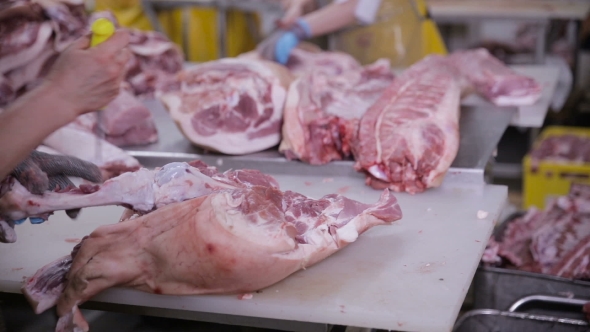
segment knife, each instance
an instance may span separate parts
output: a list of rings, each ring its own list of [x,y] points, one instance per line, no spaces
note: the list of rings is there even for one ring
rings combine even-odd
[[[91,41],[91,47],[94,47],[107,40],[113,35],[115,31],[115,27],[113,23],[109,20],[105,18],[98,18],[91,26],[91,30],[92,34]],[[105,138],[103,119],[103,109],[96,111],[96,134],[98,138],[96,142],[95,150],[97,162],[102,162],[102,142]]]

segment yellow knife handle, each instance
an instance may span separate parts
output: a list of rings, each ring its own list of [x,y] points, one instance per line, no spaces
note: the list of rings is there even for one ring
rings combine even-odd
[[[115,27],[113,23],[109,20],[105,18],[98,18],[91,26],[92,35],[91,40],[91,48],[107,40],[113,35],[115,31]]]

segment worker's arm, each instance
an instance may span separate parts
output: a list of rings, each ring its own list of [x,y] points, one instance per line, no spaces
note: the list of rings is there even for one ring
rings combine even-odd
[[[44,139],[54,131],[72,121],[79,115],[97,110],[104,106],[117,96],[125,67],[130,55],[126,47],[130,39],[126,32],[119,31],[108,41],[92,49],[88,49],[89,41],[86,36],[78,40],[62,53],[41,85],[18,99],[0,114],[0,149],[2,156],[0,163],[0,181],[13,172],[31,153]],[[90,173],[87,178],[94,179]],[[62,170],[67,173],[67,169]]]
[[[356,17],[355,13],[359,0],[347,0],[349,1],[338,2],[334,2],[327,6],[302,17],[309,26],[310,32],[310,37],[315,37],[320,36],[337,31],[356,22]]]
[[[258,51],[262,57],[271,60],[276,61],[282,64],[286,64],[291,52],[302,40],[327,34],[341,29],[354,23],[359,22],[365,24],[370,24],[374,22],[381,0],[336,0],[331,4],[321,9],[299,18],[287,29],[276,32],[270,36],[258,46]],[[287,19],[291,20],[294,17],[290,16],[283,19]],[[286,24],[289,22],[282,22]]]

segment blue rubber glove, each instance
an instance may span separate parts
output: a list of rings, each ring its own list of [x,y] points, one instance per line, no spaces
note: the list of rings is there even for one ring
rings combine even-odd
[[[41,218],[36,218],[30,217],[29,220],[31,224],[40,224],[45,222],[45,219]],[[23,224],[26,220],[28,218],[24,218],[13,222],[17,225]]]
[[[287,62],[292,51],[301,41],[311,37],[311,29],[308,23],[304,19],[300,19],[288,30],[280,30],[274,33],[259,45],[258,51],[262,57],[268,60],[279,62],[281,64],[285,65]]]

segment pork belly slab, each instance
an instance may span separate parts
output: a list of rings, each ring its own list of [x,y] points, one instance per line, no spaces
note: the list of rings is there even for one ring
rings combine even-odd
[[[154,171],[143,170],[125,174],[106,183],[91,194],[77,193],[54,194],[70,198],[74,195],[94,197],[91,201],[108,199],[98,195],[101,191],[112,192],[116,181],[120,186],[120,197],[135,196],[138,202],[126,204],[133,209],[125,211],[121,222],[100,227],[82,240],[69,255],[48,264],[27,280],[22,290],[38,314],[56,305],[59,317],[57,331],[88,331],[88,325],[76,307],[109,287],[127,287],[150,293],[175,295],[224,294],[256,291],[276,283],[301,269],[314,265],[351,243],[373,226],[390,224],[403,216],[395,197],[386,189],[376,204],[364,204],[333,193],[316,200],[291,191],[281,191],[273,178],[254,170],[243,170],[221,173],[199,162],[190,164],[174,163]],[[129,177],[132,173],[137,175],[136,182],[145,177],[143,190],[125,190],[123,177]]]

